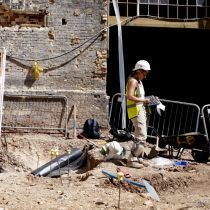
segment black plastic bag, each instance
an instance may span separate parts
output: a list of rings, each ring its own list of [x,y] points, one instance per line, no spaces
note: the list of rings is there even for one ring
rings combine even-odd
[[[115,139],[119,141],[127,141],[132,140],[133,136],[132,138],[132,134],[124,129],[125,130],[121,130],[116,128],[111,128],[109,132],[113,135],[113,139]]]

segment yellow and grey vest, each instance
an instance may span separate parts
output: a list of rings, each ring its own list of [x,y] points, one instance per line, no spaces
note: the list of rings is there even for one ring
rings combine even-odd
[[[127,99],[127,108],[128,118],[131,119],[137,116],[138,116],[139,113],[143,104],[143,103],[140,102],[138,103],[135,102]],[[137,88],[135,90],[134,95],[137,97],[145,98],[143,97],[145,97],[145,93],[143,85],[141,81],[138,81],[136,80],[138,84]],[[127,94],[127,87],[128,83],[127,81],[126,88],[126,96]]]

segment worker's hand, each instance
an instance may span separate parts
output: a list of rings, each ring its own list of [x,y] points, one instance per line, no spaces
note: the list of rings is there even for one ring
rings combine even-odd
[[[143,105],[148,105],[150,102],[151,101],[147,98],[145,98],[143,103],[145,104]]]

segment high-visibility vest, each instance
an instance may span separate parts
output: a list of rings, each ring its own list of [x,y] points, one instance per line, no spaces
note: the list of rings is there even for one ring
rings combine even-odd
[[[138,116],[139,113],[142,107],[143,103],[142,104],[140,103],[137,104],[137,103],[128,99],[127,100],[127,108],[128,118],[131,119],[137,116]],[[135,96],[138,97],[143,97],[139,95],[140,93],[140,92],[137,87],[134,93]],[[126,88],[126,96],[127,94],[127,87],[128,83],[127,81]]]

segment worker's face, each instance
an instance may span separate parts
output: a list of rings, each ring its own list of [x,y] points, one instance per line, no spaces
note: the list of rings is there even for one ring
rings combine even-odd
[[[136,74],[138,80],[142,80],[147,77],[147,76],[149,72],[150,71],[144,70],[138,70],[137,69]]]

